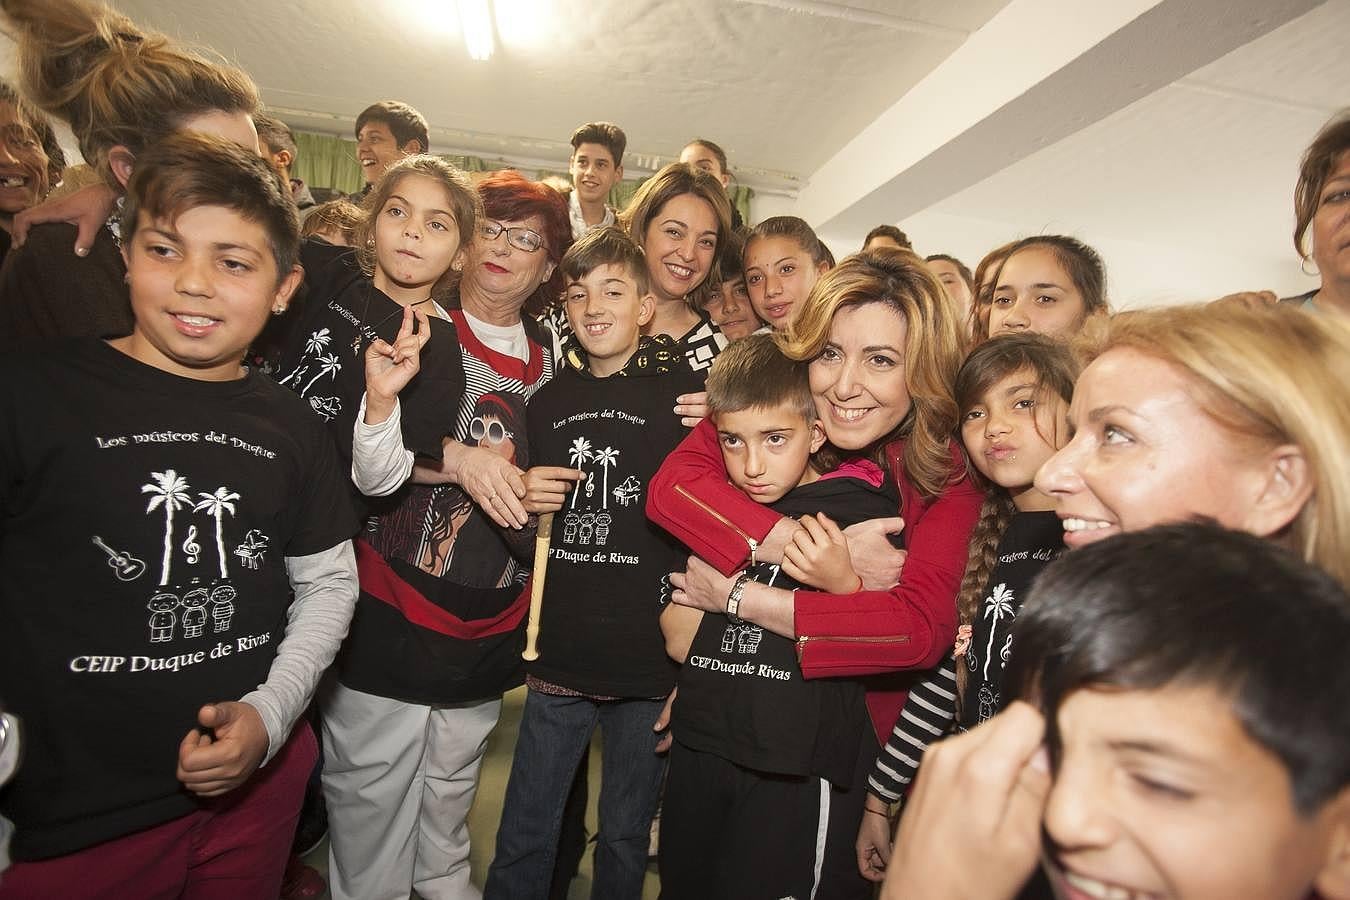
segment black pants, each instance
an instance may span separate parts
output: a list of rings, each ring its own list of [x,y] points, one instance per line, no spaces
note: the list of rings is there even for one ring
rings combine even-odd
[[[806,900],[814,894],[817,900],[870,899],[873,887],[858,874],[853,846],[862,812],[863,788],[844,790],[813,777],[776,775],[743,768],[713,754],[700,752],[681,744],[677,738],[671,752],[662,825],[660,865],[662,900]]]

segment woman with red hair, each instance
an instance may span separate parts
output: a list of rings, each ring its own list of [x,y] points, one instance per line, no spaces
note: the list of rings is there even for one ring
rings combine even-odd
[[[519,634],[527,603],[519,603],[526,574],[509,548],[534,540],[523,505],[522,472],[529,464],[524,424],[527,401],[554,374],[551,352],[534,318],[561,289],[557,266],[572,240],[566,202],[554,189],[508,170],[489,174],[476,187],[483,206],[473,238],[464,248],[464,272],[440,299],[458,334],[466,384],[439,467],[414,461],[398,444],[391,453],[380,444],[383,428],[398,442],[397,414],[376,427],[358,423],[353,471],[364,494],[386,486],[398,501],[375,519],[357,548],[364,595],[340,660],[340,681],[325,704],[325,789],[329,804],[334,897],[470,896],[468,816],[487,735],[498,719],[503,692],[519,683]]]

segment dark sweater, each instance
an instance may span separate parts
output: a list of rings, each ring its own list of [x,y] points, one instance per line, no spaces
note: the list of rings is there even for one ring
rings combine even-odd
[[[77,232],[73,225],[56,223],[34,226],[23,246],[9,250],[0,269],[0,342],[10,345],[37,338],[62,337],[119,337],[130,333],[133,325],[129,296],[125,281],[126,269],[116,239],[107,227],[99,229],[88,257],[80,258],[73,253]]]

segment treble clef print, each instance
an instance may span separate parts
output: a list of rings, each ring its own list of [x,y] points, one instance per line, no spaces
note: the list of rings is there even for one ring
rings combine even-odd
[[[182,550],[186,556],[187,562],[191,565],[197,564],[200,558],[201,547],[197,542],[198,531],[196,525],[190,525],[185,540],[181,546]]]

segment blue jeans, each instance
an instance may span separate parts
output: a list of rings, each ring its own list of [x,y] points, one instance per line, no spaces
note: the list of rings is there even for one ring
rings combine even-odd
[[[598,722],[602,735],[602,764],[592,900],[633,900],[641,895],[647,860],[650,824],[655,812],[665,760],[654,753],[658,736],[652,729],[664,703],[660,700],[622,700],[598,702],[584,698],[549,695],[530,690],[527,695],[496,843],[496,852],[484,888],[484,900],[547,900],[563,812],[575,771]]]

